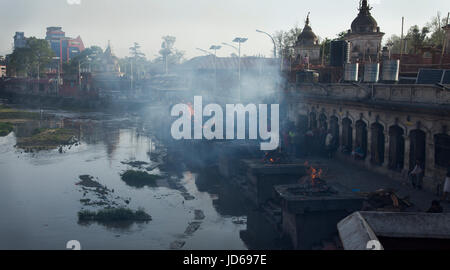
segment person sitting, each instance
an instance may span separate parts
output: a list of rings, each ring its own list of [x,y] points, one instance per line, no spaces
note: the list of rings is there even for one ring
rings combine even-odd
[[[353,156],[355,160],[363,160],[364,158],[364,153],[362,148],[358,145],[352,153],[352,157]]]

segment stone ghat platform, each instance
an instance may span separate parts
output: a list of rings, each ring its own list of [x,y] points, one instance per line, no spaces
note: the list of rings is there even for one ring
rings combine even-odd
[[[337,223],[345,217],[354,212],[361,210],[363,204],[364,198],[358,196],[345,190],[345,188],[335,185],[332,187],[322,183],[322,186],[318,187],[311,185],[298,184],[282,185],[275,186],[275,193],[282,210],[282,227],[283,233],[289,236],[295,249],[309,249],[318,244],[323,240],[331,239],[337,235]]]
[[[274,186],[278,185],[293,184],[298,182],[301,177],[306,175],[306,168],[302,162],[295,160],[289,163],[280,163],[276,164],[266,163],[261,159],[242,159],[239,166],[239,181],[244,188],[248,197],[257,205],[259,206],[274,198]]]

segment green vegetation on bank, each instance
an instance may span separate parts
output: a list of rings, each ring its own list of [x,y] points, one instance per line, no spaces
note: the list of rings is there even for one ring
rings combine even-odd
[[[66,145],[71,144],[73,139],[77,133],[75,130],[63,128],[56,128],[52,129],[48,128],[41,128],[34,131],[32,136],[28,137],[18,138],[17,146],[23,148],[45,148],[49,149],[57,147],[61,145]]]
[[[105,222],[106,221],[151,221],[151,216],[145,212],[145,210],[141,208],[135,211],[127,208],[106,208],[98,211],[83,210],[78,212],[78,217],[80,221],[101,221]]]
[[[31,112],[23,111],[11,108],[4,105],[0,105],[0,119],[9,119],[13,120],[24,119],[39,119],[39,113],[35,112]]]
[[[141,188],[145,186],[156,186],[156,180],[161,178],[161,176],[150,174],[144,171],[130,170],[126,170],[121,176],[122,180],[127,184],[131,186]]]
[[[0,122],[0,136],[5,136],[9,134],[13,129],[13,125],[11,123],[7,122],[6,123],[4,122]]]

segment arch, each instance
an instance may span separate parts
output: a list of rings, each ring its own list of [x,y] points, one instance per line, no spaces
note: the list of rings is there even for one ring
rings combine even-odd
[[[371,158],[370,160],[372,164],[380,166],[382,165],[384,161],[385,143],[384,128],[381,124],[377,122],[378,123],[373,123],[371,126]]]
[[[403,169],[404,165],[404,161],[405,143],[403,136],[405,132],[399,125],[394,125],[389,128],[389,159],[388,168],[392,170],[399,171]]]
[[[347,117],[342,120],[342,142],[343,152],[349,154],[350,154],[353,148],[353,137],[352,133],[353,131],[352,124],[352,120],[351,122],[350,118]]]
[[[450,135],[445,134],[441,133],[443,134],[438,134],[434,135],[435,153],[435,165],[438,166],[446,168],[450,167]]]
[[[323,113],[322,112],[319,116],[319,128],[324,130],[327,131],[328,129],[327,116]]]
[[[338,147],[339,143],[339,120],[337,116],[331,116],[330,119],[330,129],[333,136],[333,145],[334,147]]]
[[[426,133],[420,129],[410,130],[410,136],[409,134],[410,142],[410,148],[409,165],[409,169],[411,170],[413,169],[415,165],[417,160],[421,163],[423,169],[424,167],[425,169],[426,157]]]
[[[317,128],[317,118],[316,113],[315,111],[311,111],[309,114],[309,121],[308,128],[312,130]]]
[[[363,158],[364,160],[367,154],[367,124],[362,120],[358,120],[355,124],[356,131],[355,146],[356,147],[360,147],[364,156]]]

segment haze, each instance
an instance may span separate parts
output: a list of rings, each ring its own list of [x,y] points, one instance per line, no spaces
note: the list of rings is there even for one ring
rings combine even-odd
[[[271,56],[272,44],[267,36],[257,33],[254,29],[260,29],[272,33],[278,30],[287,30],[297,24],[302,28],[307,14],[311,11],[311,24],[315,33],[322,38],[327,37],[333,38],[341,31],[349,29],[352,21],[357,15],[358,0],[342,0],[338,1],[322,0],[307,1],[301,0],[228,0],[224,1],[214,0],[38,0],[1,0],[0,14],[2,21],[0,29],[0,56],[11,52],[13,36],[16,31],[24,31],[26,36],[45,37],[45,31],[47,26],[62,26],[67,36],[75,37],[80,35],[86,46],[98,45],[104,48],[110,39],[115,54],[120,57],[129,55],[128,49],[134,41],[140,43],[143,51],[149,59],[154,58],[160,48],[161,36],[172,35],[177,38],[176,47],[186,52],[187,59],[201,54],[196,48],[208,49],[211,45],[231,41],[235,36],[249,37],[248,42],[243,46],[242,53],[248,55],[259,55]],[[450,2],[446,0],[430,0],[425,2],[418,0],[372,0],[372,14],[377,20],[381,29],[388,37],[393,34],[400,34],[401,26],[401,15],[406,17],[406,29],[415,24],[422,26],[440,11],[444,17],[450,8]],[[233,52],[231,48],[224,47],[218,52],[218,56],[228,56]]]

